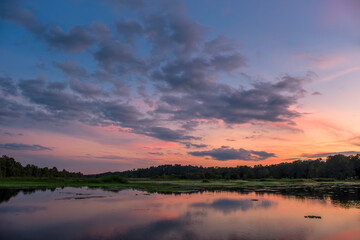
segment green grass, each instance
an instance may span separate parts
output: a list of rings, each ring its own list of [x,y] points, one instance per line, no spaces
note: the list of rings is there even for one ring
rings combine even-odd
[[[200,191],[201,190],[235,190],[241,188],[256,188],[279,187],[313,186],[311,187],[333,186],[347,184],[360,186],[360,181],[318,181],[310,179],[271,179],[251,180],[247,181],[243,180],[177,180],[127,179],[115,176],[110,177],[96,178],[6,178],[0,179],[0,187],[23,188],[45,188],[68,187],[97,187],[117,190],[124,189],[134,189],[143,190],[149,192],[162,192],[166,193],[179,192]]]

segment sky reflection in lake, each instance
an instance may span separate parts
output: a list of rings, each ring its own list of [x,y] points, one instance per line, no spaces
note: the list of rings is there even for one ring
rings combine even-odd
[[[360,239],[360,209],[350,204],[345,205],[335,204],[328,198],[320,200],[266,193],[210,192],[176,195],[146,194],[140,191],[126,190],[118,192],[104,191],[99,189],[77,188],[66,188],[62,189],[27,192],[15,192],[18,190],[1,190],[0,219],[0,239]],[[303,218],[308,215],[321,216],[321,219]],[[352,199],[356,202],[360,199]]]

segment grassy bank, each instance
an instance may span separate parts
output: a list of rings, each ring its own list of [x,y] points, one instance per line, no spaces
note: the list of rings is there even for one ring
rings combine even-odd
[[[0,187],[21,188],[46,188],[69,187],[95,187],[119,189],[136,189],[151,192],[181,192],[207,190],[232,190],[248,188],[254,189],[257,188],[279,188],[290,187],[294,188],[304,186],[312,187],[335,186],[360,186],[360,181],[337,181],[333,179],[272,179],[250,180],[163,180],[141,179],[126,179],[114,177],[108,177],[106,178],[6,178],[0,179]]]

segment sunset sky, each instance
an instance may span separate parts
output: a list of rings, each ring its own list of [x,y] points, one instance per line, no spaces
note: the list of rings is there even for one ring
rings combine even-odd
[[[360,154],[360,0],[255,1],[197,0],[178,1],[114,0],[62,0],[57,1],[39,0],[30,1],[0,0],[0,154],[10,156],[23,163],[91,173],[115,171],[166,164],[175,164],[211,166],[230,166],[280,163],[300,159],[313,159],[338,153],[349,154]]]

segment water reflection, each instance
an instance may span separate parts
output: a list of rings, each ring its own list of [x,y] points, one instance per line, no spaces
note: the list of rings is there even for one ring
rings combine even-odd
[[[309,196],[296,190],[293,194],[281,193],[282,189],[267,191],[263,189],[256,189],[252,191],[233,192],[225,191],[209,191],[178,195],[146,194],[140,191],[131,190],[115,191],[105,191],[101,189],[77,188],[63,188],[65,189],[39,190],[0,189],[1,202],[0,207],[0,239],[180,239],[360,239],[360,209],[356,208],[359,201],[358,189],[346,190],[342,198],[336,189],[332,191],[331,196],[312,192]],[[304,218],[304,216],[321,216],[321,219]]]
[[[24,189],[18,188],[0,188],[0,203],[9,201],[11,198],[16,196],[20,193],[27,194],[31,194],[36,192],[37,191],[54,191],[57,189],[55,188],[28,188]]]
[[[211,208],[222,212],[225,214],[232,212],[239,211],[237,210],[246,211],[250,209],[263,208],[268,208],[275,203],[270,202],[272,201],[264,200],[259,201],[256,199],[243,199],[239,200],[227,199],[218,199],[210,203],[206,203],[202,202],[192,204],[191,206],[195,207],[206,208]]]
[[[9,206],[7,207],[0,207],[0,214],[3,213],[13,213],[11,214],[18,213],[29,213],[37,211],[43,210],[47,209],[45,207],[27,206]]]

